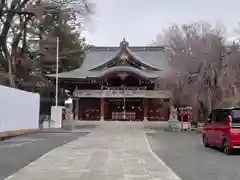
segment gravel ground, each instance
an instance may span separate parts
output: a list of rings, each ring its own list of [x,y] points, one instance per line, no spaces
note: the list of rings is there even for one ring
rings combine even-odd
[[[228,156],[224,154],[218,149],[208,148],[203,147],[201,140],[201,134],[192,132],[168,132],[158,131],[155,133],[149,133],[148,138],[152,147],[153,151],[178,175],[184,180],[240,180],[240,153],[238,150],[233,156]]]
[[[49,151],[58,147],[68,142],[76,139],[87,134],[86,132],[69,133],[66,132],[62,133],[40,133],[24,135],[9,139],[4,141],[0,141],[0,180],[4,180],[8,176],[12,174],[38,158]]]

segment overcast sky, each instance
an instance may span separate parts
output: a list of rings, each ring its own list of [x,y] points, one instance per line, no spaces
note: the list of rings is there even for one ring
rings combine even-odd
[[[87,24],[89,30],[86,35],[87,39],[90,44],[103,46],[112,45],[119,45],[119,42],[125,37],[128,42],[132,45],[146,45],[151,43],[162,29],[167,27],[174,23],[182,24],[183,23],[189,23],[200,20],[205,20],[211,23],[215,23],[222,22],[229,30],[229,36],[232,36],[230,29],[234,29],[240,21],[240,13],[239,9],[240,5],[240,0],[92,0],[96,5],[96,13],[92,19],[92,22]]]

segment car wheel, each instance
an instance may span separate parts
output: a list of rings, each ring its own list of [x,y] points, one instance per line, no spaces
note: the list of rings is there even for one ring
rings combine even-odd
[[[204,147],[209,147],[208,138],[206,134],[203,134],[202,140],[203,140]]]
[[[232,149],[229,148],[229,145],[228,140],[224,139],[223,144],[223,151],[225,154],[230,155],[232,154]]]

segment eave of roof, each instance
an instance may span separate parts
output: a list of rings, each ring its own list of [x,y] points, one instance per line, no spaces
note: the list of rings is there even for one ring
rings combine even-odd
[[[61,73],[57,76],[60,78],[67,79],[78,79],[95,78],[100,78],[104,77],[113,73],[122,72],[126,72],[131,73],[146,79],[155,79],[160,77],[161,73],[161,72],[156,73],[144,71],[141,70],[130,66],[114,66],[116,67],[109,68],[103,71],[88,71],[88,73],[84,74],[78,71],[78,69],[74,70],[75,71]],[[46,75],[51,78],[55,78],[56,76],[56,74],[49,74],[51,75]]]
[[[103,77],[108,75],[112,73],[125,72],[127,72],[135,74],[146,79],[154,79],[159,77],[159,74],[148,72],[143,71],[139,69],[129,66],[115,66],[110,68],[109,68],[101,72],[100,78],[101,77]]]

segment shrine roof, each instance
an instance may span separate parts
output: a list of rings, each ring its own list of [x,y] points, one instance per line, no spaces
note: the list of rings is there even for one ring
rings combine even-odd
[[[87,49],[85,53],[85,58],[83,62],[81,67],[72,71],[59,73],[59,78],[68,79],[77,79],[94,78],[98,78],[103,76],[108,72],[118,71],[122,71],[132,72],[137,74],[146,78],[154,79],[165,75],[171,70],[169,66],[168,61],[164,47],[156,46],[131,46],[125,45],[121,45],[123,43],[127,41],[121,42],[120,47],[100,47],[92,46]],[[120,55],[123,51],[133,58],[136,63],[141,64],[141,69],[128,65],[124,64],[119,66],[105,67],[112,62],[118,61]],[[55,77],[55,74],[50,74],[49,77]]]

